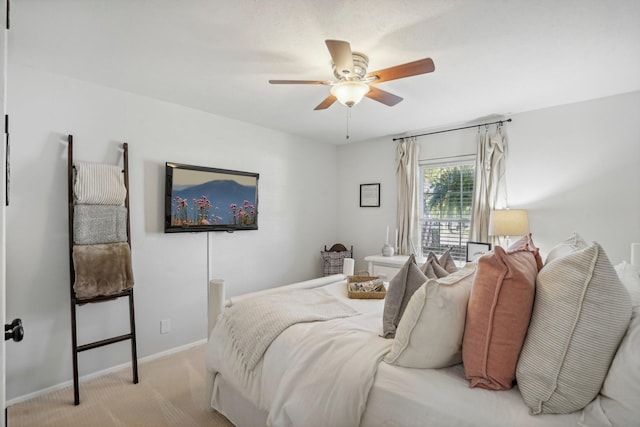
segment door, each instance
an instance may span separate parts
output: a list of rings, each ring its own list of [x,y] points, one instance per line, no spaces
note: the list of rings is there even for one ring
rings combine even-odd
[[[0,193],[0,319],[5,319],[6,295],[6,224],[5,219],[6,207],[10,193],[7,192],[7,146],[8,140],[5,128],[5,137],[2,144],[0,162],[0,180],[2,183]],[[1,117],[5,117],[6,111],[6,81],[7,43],[9,0],[3,0],[0,4],[0,22],[6,22],[5,30],[0,32],[0,101]],[[6,408],[6,393],[5,340],[1,340],[0,349],[0,408]],[[6,423],[6,409],[5,412],[5,417],[0,417],[0,427],[5,427]]]

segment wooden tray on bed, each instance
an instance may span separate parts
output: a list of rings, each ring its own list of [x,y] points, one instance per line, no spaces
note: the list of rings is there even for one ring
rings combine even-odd
[[[377,276],[347,276],[347,289],[348,297],[352,299],[384,299],[386,295],[386,289],[384,285],[382,285],[382,291],[377,292],[350,291],[350,283],[371,281],[380,278]]]

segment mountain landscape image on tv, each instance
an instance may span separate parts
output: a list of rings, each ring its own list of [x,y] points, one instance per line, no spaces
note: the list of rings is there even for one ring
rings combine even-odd
[[[253,230],[258,229],[258,182],[259,174],[254,173],[166,162],[165,184],[166,188],[165,201],[165,232],[220,231]]]

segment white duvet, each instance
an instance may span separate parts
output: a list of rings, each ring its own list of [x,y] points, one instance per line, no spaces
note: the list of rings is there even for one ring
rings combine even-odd
[[[242,378],[234,373],[238,369],[225,343],[225,333],[217,328],[213,329],[207,352],[207,366],[210,371],[219,372],[230,385],[258,408],[268,414],[267,424],[271,426],[398,427],[446,426],[451,427],[553,427],[576,426],[580,412],[563,415],[530,415],[517,387],[504,391],[493,391],[469,387],[462,365],[441,369],[410,369],[378,362],[389,349],[392,341],[381,338],[384,300],[367,300],[347,299],[346,284],[342,282],[324,287],[327,291],[340,298],[358,311],[361,315],[322,322],[296,324],[288,328],[274,340],[249,376]]]
[[[273,341],[264,355],[248,373],[235,355],[232,335],[222,322],[213,329],[207,352],[207,365],[209,370],[218,372],[250,401],[256,406],[269,414],[267,424],[271,426],[357,426],[365,409],[369,393],[380,361],[390,348],[391,340],[380,338],[381,328],[380,314],[384,303],[380,300],[349,300],[350,305],[362,314],[351,317],[317,322],[298,323],[286,329]],[[337,287],[326,287],[330,293],[346,296],[345,283]]]

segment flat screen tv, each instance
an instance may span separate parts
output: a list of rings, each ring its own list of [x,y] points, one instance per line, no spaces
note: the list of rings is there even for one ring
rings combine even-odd
[[[165,212],[164,233],[182,232],[258,230],[258,182],[259,174],[247,172],[181,164],[167,162],[165,177]]]

